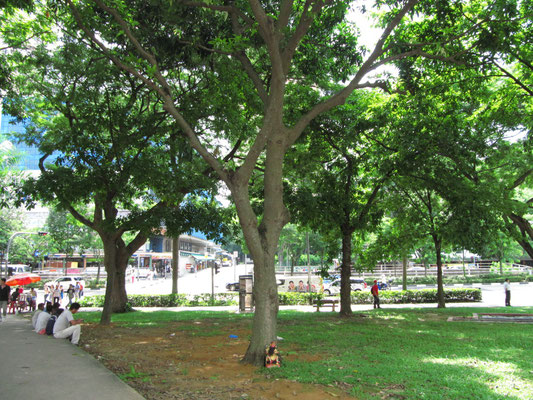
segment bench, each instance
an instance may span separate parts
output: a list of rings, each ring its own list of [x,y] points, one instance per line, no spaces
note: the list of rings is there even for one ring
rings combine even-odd
[[[316,300],[313,302],[313,306],[316,307],[316,311],[318,312],[320,311],[320,307],[330,307],[332,308],[332,312],[335,312],[335,306],[340,303],[338,299],[322,299],[320,300]]]

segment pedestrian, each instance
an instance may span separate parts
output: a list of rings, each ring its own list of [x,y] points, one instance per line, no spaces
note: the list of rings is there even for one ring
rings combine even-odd
[[[510,302],[511,300],[511,289],[509,279],[507,278],[504,283],[505,299],[505,306],[511,306]]]
[[[71,283],[67,291],[68,299],[69,299],[68,306],[70,306],[72,304],[75,292],[74,286]]]
[[[52,293],[53,300],[53,304],[58,303],[60,303],[60,286],[58,283],[53,290],[53,295]]]
[[[69,308],[62,313],[57,320],[54,325],[53,332],[54,337],[59,339],[64,338],[71,338],[71,343],[75,345],[78,344],[81,332],[81,328],[79,324],[83,323],[83,320],[75,320],[72,315],[77,313],[80,307],[80,304],[75,302],[71,304]]]
[[[382,308],[380,307],[379,290],[377,280],[374,280],[374,284],[371,289],[371,293],[372,293],[374,300],[374,304],[373,302],[374,309],[378,308],[378,309]]]
[[[48,285],[44,285],[44,302],[46,305],[47,301],[47,300],[50,295],[50,289]]]
[[[78,282],[77,281],[74,289],[75,290],[74,294],[75,292],[75,299],[77,300],[81,297],[80,294],[81,289],[80,287],[80,283]]]
[[[0,321],[2,321],[2,317],[6,319],[8,304],[10,300],[10,292],[11,288],[10,287],[6,285],[6,279],[2,278],[0,282],[0,309],[1,307]]]

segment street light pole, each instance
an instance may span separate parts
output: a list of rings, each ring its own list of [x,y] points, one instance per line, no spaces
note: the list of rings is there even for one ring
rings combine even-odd
[[[6,264],[6,273],[7,271],[8,264],[9,258],[9,252],[13,239],[17,236],[25,234],[36,234],[40,236],[45,236],[49,233],[40,231],[38,232],[16,232],[12,234],[8,241],[6,252],[5,262]]]

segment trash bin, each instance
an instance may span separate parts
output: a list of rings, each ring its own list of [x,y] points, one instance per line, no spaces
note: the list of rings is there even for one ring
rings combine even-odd
[[[253,297],[253,275],[239,275],[239,312],[252,312],[254,308]]]

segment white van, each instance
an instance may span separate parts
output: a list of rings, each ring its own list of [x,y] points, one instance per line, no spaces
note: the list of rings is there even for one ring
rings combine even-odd
[[[278,282],[278,292],[308,292],[308,275],[292,275],[294,276],[286,275],[277,275],[276,278]],[[320,293],[323,291],[323,284],[322,277],[313,275],[311,277],[311,292]]]
[[[8,267],[7,271],[14,275],[23,273],[27,273],[31,272],[31,268],[27,265],[23,264],[9,264]],[[6,267],[2,267],[2,272],[4,272]]]

